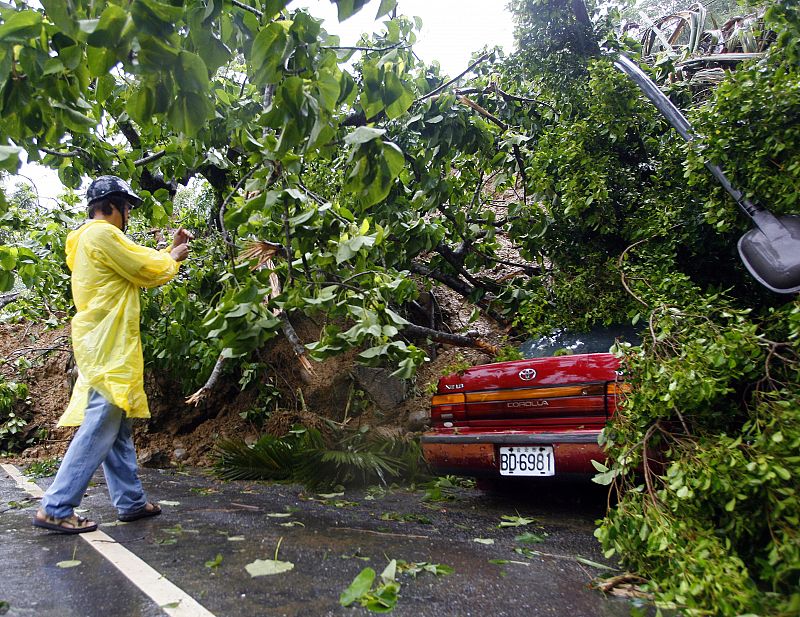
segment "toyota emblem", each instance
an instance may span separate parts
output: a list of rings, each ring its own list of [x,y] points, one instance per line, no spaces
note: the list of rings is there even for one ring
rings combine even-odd
[[[518,374],[519,378],[524,381],[529,381],[535,379],[537,373],[535,369],[531,368],[527,368],[522,370]]]

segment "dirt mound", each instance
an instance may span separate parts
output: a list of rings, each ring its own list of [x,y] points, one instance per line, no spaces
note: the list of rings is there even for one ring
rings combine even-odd
[[[303,369],[286,341],[279,336],[258,354],[280,396],[282,407],[264,415],[257,388],[251,387],[240,392],[239,375],[226,375],[211,396],[197,406],[187,405],[185,401],[190,392],[184,392],[166,375],[146,371],[145,384],[152,416],[148,421],[136,421],[134,432],[141,465],[157,467],[180,465],[207,466],[214,460],[214,444],[224,438],[242,438],[251,443],[266,431],[281,436],[297,423],[320,427],[323,418],[353,426],[368,424],[377,430],[398,436],[423,428],[428,415],[431,391],[440,376],[461,366],[491,361],[490,357],[478,350],[431,346],[427,351],[434,359],[420,368],[404,402],[390,409],[380,409],[361,388],[353,375],[356,351],[313,364],[314,372],[310,375]],[[26,383],[29,388],[29,399],[20,410],[27,421],[26,438],[35,438],[37,443],[16,457],[20,461],[63,456],[75,429],[55,427],[69,400],[74,373],[68,326],[54,329],[39,323],[0,324],[0,353],[6,360],[0,367],[7,378]],[[466,322],[473,308],[457,297],[442,294],[439,300],[442,312],[454,324]],[[294,325],[302,340],[315,340],[319,333],[319,327],[311,320],[300,320]],[[495,327],[477,324],[483,338],[494,344],[502,344],[502,333]]]

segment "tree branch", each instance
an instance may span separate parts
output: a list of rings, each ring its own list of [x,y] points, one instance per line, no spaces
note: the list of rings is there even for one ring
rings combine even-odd
[[[205,384],[197,391],[186,399],[185,403],[189,405],[197,406],[213,392],[217,387],[223,371],[227,358],[220,355],[217,360],[211,374]]]
[[[484,54],[467,67],[466,69],[454,78],[443,84],[432,91],[416,99],[412,104],[412,106],[421,102],[438,94],[454,83],[458,81],[466,74],[474,68],[489,58],[489,54]]]
[[[465,283],[459,279],[434,270],[428,266],[418,262],[412,262],[409,268],[411,272],[433,279],[445,285],[465,298],[470,300],[476,289]],[[498,323],[505,326],[509,324],[508,319],[503,316],[491,307],[489,303],[485,301],[481,301],[477,305],[484,310],[485,314]]]
[[[73,150],[67,151],[60,151],[42,147],[38,149],[42,150],[41,151],[54,156],[65,158],[83,157],[92,160],[92,155],[86,150],[76,146]]]
[[[162,150],[134,161],[134,167],[143,166],[155,161],[161,158],[166,154],[166,150]]]
[[[261,19],[263,17],[263,13],[259,10],[244,3],[239,0],[231,0],[231,3],[235,6],[252,13]]]
[[[496,117],[479,105],[464,95],[458,95],[457,100],[463,104],[475,110],[481,115],[497,125],[504,131],[508,130],[508,125]]]
[[[487,353],[495,356],[499,354],[500,350],[495,346],[479,339],[477,332],[471,332],[464,335],[452,334],[413,324],[408,324],[401,329],[403,334],[411,338],[425,338],[437,342],[462,347],[468,347],[481,349]]]
[[[4,308],[7,305],[17,300],[20,295],[19,292],[12,293],[0,295],[0,309]]]
[[[401,42],[385,47],[379,48],[375,48],[363,46],[320,46],[320,49],[339,50],[345,50],[375,52],[383,52],[398,48],[401,49],[409,48],[410,44],[404,44]]]

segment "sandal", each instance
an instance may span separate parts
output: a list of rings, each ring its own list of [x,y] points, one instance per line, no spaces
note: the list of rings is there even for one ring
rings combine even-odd
[[[132,522],[144,518],[160,515],[162,511],[160,506],[151,502],[148,502],[141,508],[132,512],[117,515],[118,520],[122,522]]]
[[[69,517],[61,518],[50,516],[40,509],[33,518],[32,523],[33,526],[65,534],[75,534],[95,531],[98,527],[97,523],[86,518],[73,514]]]

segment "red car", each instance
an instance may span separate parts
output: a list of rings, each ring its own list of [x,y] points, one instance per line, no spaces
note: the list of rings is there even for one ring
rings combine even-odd
[[[590,460],[604,461],[605,457],[597,442],[599,433],[616,409],[617,397],[623,386],[618,380],[619,360],[611,353],[589,353],[522,360],[477,366],[439,380],[437,392],[432,401],[431,429],[422,436],[423,455],[436,473],[491,478],[528,476],[560,476],[564,474],[596,474]]]

